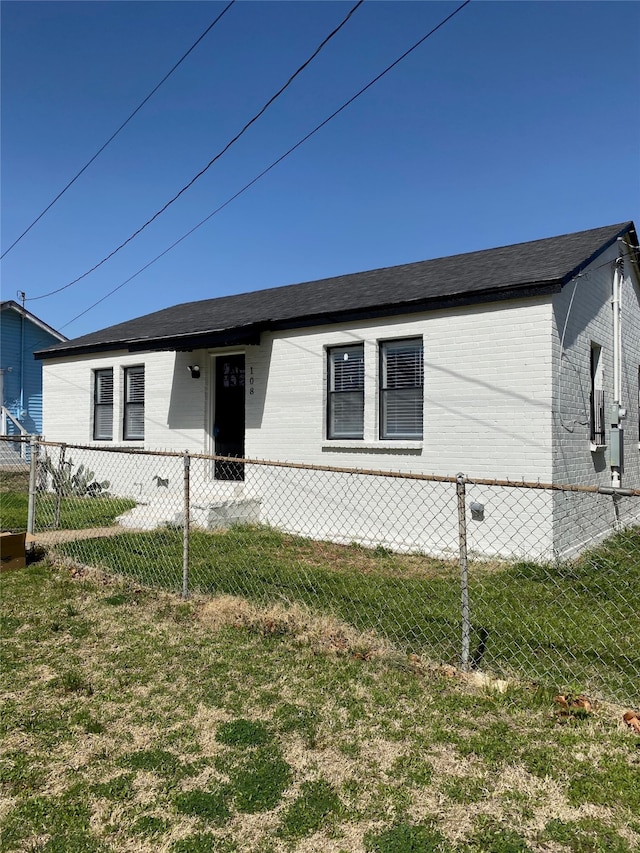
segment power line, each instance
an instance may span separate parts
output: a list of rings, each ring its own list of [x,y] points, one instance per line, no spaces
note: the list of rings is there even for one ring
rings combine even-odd
[[[93,156],[67,184],[39,215],[31,223],[20,235],[0,256],[0,260],[6,256],[22,239],[88,168],[133,118],[203,39],[236,1],[230,0],[226,7],[214,20],[169,71]]]
[[[131,281],[159,260],[250,188],[337,116],[416,49],[472,1],[466,0],[464,2],[393,62],[325,119],[243,187],[168,247],[120,284],[59,328],[65,328],[96,307]]]
[[[40,296],[33,297],[28,301],[34,301],[54,295],[70,287],[83,279],[100,267],[134,239],[165,211],[203,175],[207,172],[212,165],[225,154],[234,143],[238,141],[251,125],[255,123],[275,101],[292,83],[296,78],[313,60],[336,34],[338,33],[365,0],[358,0],[342,21],[320,44],[310,56],[290,77],[286,82],[243,127],[209,162],[206,166],[202,169],[160,209],[149,219],[123,242],[100,261],[84,273],[65,285]]]

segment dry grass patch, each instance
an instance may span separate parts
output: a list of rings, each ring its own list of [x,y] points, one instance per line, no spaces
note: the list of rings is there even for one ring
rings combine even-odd
[[[216,597],[203,603],[198,612],[198,617],[211,630],[219,630],[223,627],[245,628],[263,635],[286,635],[299,644],[307,646],[316,653],[342,654],[347,653],[366,660],[383,655],[395,654],[392,644],[372,632],[361,632],[333,617],[314,614],[310,609],[298,604],[261,606],[237,597],[225,595]]]

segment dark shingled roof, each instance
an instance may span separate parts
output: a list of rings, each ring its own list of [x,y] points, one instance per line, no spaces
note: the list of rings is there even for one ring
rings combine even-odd
[[[240,343],[259,343],[260,331],[302,327],[367,318],[396,315],[442,307],[498,300],[557,291],[625,233],[631,232],[637,246],[633,222],[628,222],[590,230],[498,248],[339,276],[321,280],[176,305],[51,347],[37,354],[41,358],[122,349],[134,351],[222,346]]]

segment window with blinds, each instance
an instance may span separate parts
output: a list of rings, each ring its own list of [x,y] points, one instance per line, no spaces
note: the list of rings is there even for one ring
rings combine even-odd
[[[423,386],[424,378],[423,355],[423,344],[421,339],[384,341],[380,345],[380,439],[405,439],[414,440],[423,438]]]
[[[113,368],[94,370],[94,403],[93,440],[113,440]]]
[[[329,439],[362,439],[364,434],[364,344],[332,348],[328,350],[328,390],[327,435]]]
[[[123,436],[124,440],[144,440],[144,393],[145,387],[144,366],[137,366],[125,368],[124,375],[124,415]]]

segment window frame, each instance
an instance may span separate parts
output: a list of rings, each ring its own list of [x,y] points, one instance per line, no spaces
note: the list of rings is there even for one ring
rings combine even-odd
[[[123,441],[144,441],[145,435],[145,365],[138,365],[124,366],[123,372]],[[130,400],[130,378],[136,371],[142,374],[142,400]],[[131,416],[132,412],[141,412],[142,416],[141,421],[142,425],[141,434],[131,434]]]
[[[412,337],[383,340],[378,342],[378,383],[379,409],[378,440],[383,441],[422,441],[424,437],[424,342],[421,336],[416,337]],[[420,353],[419,384],[402,386],[395,388],[388,387],[388,374],[387,353],[391,346],[415,344]],[[420,430],[413,432],[401,432],[391,433],[388,428],[388,403],[390,398],[400,396],[392,392],[405,391],[412,388],[419,389],[420,411]]]
[[[606,418],[604,380],[604,351],[602,346],[592,341],[590,345],[590,385],[589,408],[589,433],[591,449],[601,449],[606,447]]]
[[[351,344],[333,345],[326,348],[327,381],[326,386],[327,391],[326,410],[326,434],[327,440],[334,441],[355,440],[360,441],[364,440],[365,378],[365,350],[364,341]],[[335,389],[335,355],[339,353],[348,354],[350,350],[361,354],[361,374],[359,387],[352,389]],[[361,430],[355,430],[337,432],[335,428],[336,418],[336,403],[338,399],[346,400],[346,395],[357,396],[359,401],[356,417],[360,418]]]
[[[92,371],[93,375],[93,422],[92,435],[94,441],[113,441],[114,403],[114,371],[112,366],[108,368],[97,368]],[[103,421],[103,416],[97,413],[104,410],[110,410],[111,413],[109,434],[98,434],[99,428]],[[101,377],[110,376],[111,383],[110,396],[110,401],[104,401],[100,398],[103,392]]]

